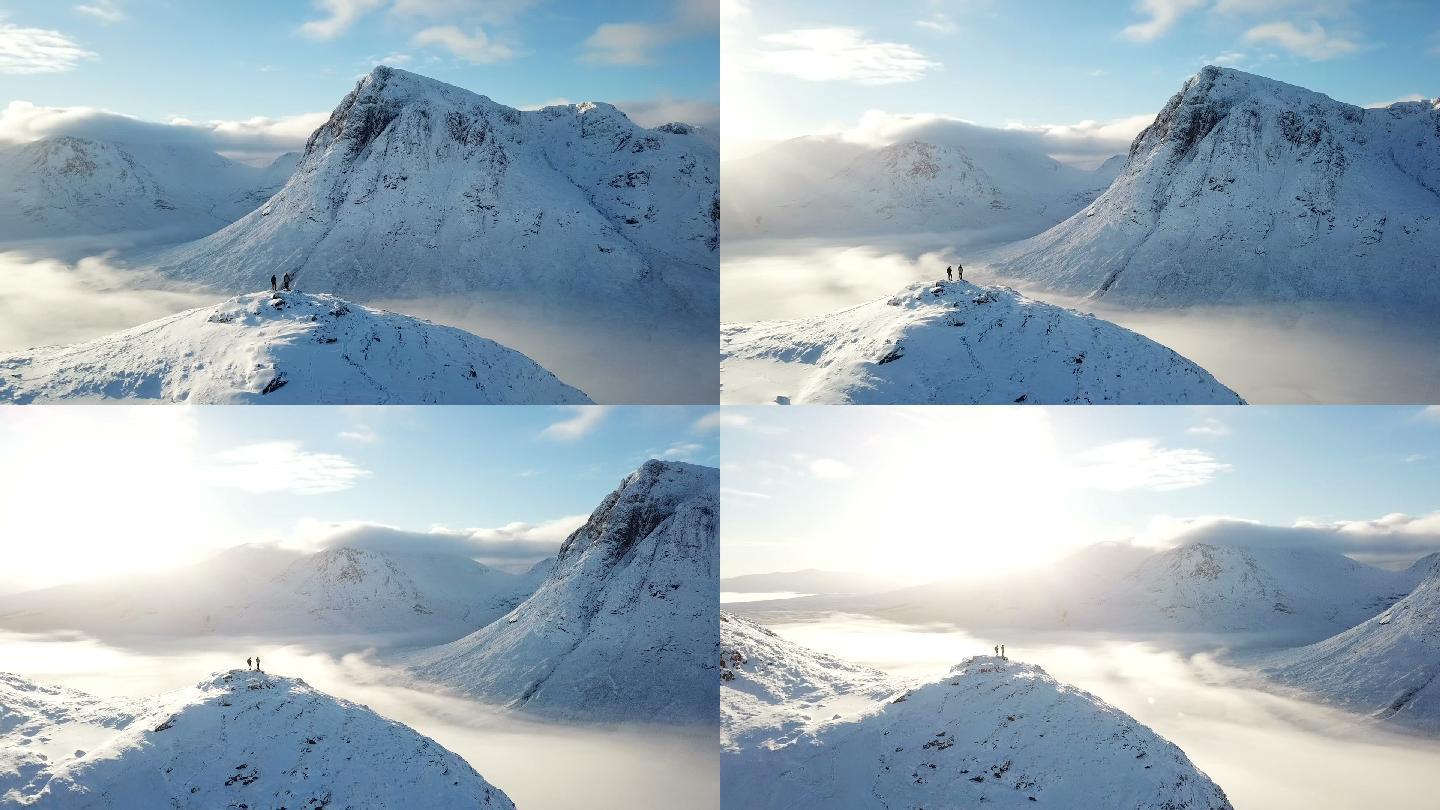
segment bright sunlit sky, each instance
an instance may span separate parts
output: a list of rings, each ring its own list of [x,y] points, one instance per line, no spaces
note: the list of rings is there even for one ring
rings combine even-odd
[[[1188,76],[1207,63],[1230,66],[1316,90],[1346,102],[1367,105],[1440,93],[1440,4],[1430,0],[1039,0],[899,0],[885,3],[821,0],[722,0],[722,58],[725,158],[752,152],[756,142],[854,128],[867,110],[896,114],[941,114],[989,126],[1078,126],[1083,133],[1123,143],[1145,125]]]
[[[1269,540],[1305,523],[1299,542],[1321,544],[1344,553],[1415,557],[1440,548],[1440,408],[1279,407],[1217,408],[1164,407],[1004,408],[927,406],[919,408],[727,408],[723,415],[722,520],[722,576],[809,569],[865,571],[911,580],[933,580],[1007,570],[1050,560],[1089,543],[1118,539],[1165,547],[1197,520],[1238,519],[1284,528]]]
[[[714,0],[633,0],[625,3],[561,0],[0,0],[0,106],[19,101],[39,106],[106,110],[161,122],[183,119],[220,132],[227,139],[283,139],[295,149],[352,87],[357,77],[382,62],[477,91],[517,108],[555,102],[597,100],[616,103],[647,127],[673,119],[715,125],[719,90],[717,9]],[[0,138],[55,124],[28,107],[11,107],[0,120]]]
[[[506,544],[524,542],[557,545],[629,473],[651,457],[718,464],[717,430],[712,409],[676,407],[583,409],[538,407],[235,408],[225,407],[11,408],[0,411],[0,589],[170,567],[246,541],[306,546],[325,540],[331,523],[372,523],[418,532],[447,529],[449,538],[474,545],[479,556],[505,553]]]

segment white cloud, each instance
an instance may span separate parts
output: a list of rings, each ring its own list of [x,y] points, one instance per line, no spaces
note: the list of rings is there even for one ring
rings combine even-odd
[[[564,539],[585,523],[587,515],[573,515],[539,523],[513,522],[497,528],[454,529],[439,527],[426,531],[412,531],[385,525],[363,522],[304,522],[283,542],[283,546],[310,552],[343,547],[394,553],[455,554],[510,572],[523,571],[557,552]]]
[[[609,413],[608,406],[590,405],[588,406],[568,406],[569,418],[558,421],[545,428],[541,433],[541,437],[562,441],[573,441],[588,435],[598,427]]]
[[[1403,460],[1406,463],[1417,463],[1428,460],[1429,456],[1423,453],[1412,453],[1405,456]]]
[[[64,72],[76,69],[81,61],[98,58],[97,54],[83,48],[75,41],[61,32],[53,30],[21,27],[0,22],[0,74],[32,74]]]
[[[407,64],[414,60],[411,55],[401,52],[394,52],[387,55],[379,60],[380,64],[395,66],[399,66]]]
[[[827,458],[814,459],[809,464],[810,472],[817,478],[830,480],[850,478],[855,474],[854,470],[842,462]]]
[[[722,409],[717,409],[702,416],[694,422],[692,429],[697,432],[706,432],[715,431],[725,427],[743,427],[750,424],[752,420],[749,416]]]
[[[1418,417],[1423,420],[1440,422],[1440,405],[1429,405],[1424,408],[1418,413]]]
[[[508,22],[522,12],[537,4],[538,0],[485,0],[481,3],[474,0],[395,0],[391,13],[403,17],[420,17],[434,19],[465,19],[487,24],[502,24]]]
[[[916,25],[924,29],[941,33],[953,33],[958,30],[957,24],[947,15],[942,12],[938,12],[929,18],[916,21]]]
[[[1186,430],[1187,434],[1214,437],[1222,437],[1230,434],[1230,430],[1228,426],[1218,419],[1211,417],[1207,417],[1199,424],[1191,427]]]
[[[1422,101],[1428,100],[1426,97],[1418,93],[1413,93],[1385,101],[1380,101],[1368,103],[1364,105],[1367,108],[1384,108],[1396,103]]]
[[[793,30],[761,37],[762,48],[754,56],[753,66],[760,71],[818,82],[840,81],[872,86],[918,81],[940,65],[909,44],[868,40],[860,29],[835,27]]]
[[[1247,56],[1243,52],[1233,51],[1226,51],[1209,60],[1210,63],[1219,66],[1230,66],[1242,64]]]
[[[1295,548],[1332,551],[1348,555],[1362,561],[1381,562],[1409,561],[1440,549],[1440,512],[1419,516],[1394,513],[1370,520],[1344,520],[1329,522],[1299,521],[1292,525],[1280,526],[1227,517],[1206,517],[1178,520],[1171,518],[1157,519],[1140,539],[1143,544],[1166,547],[1196,542],[1250,547]]]
[[[300,27],[300,31],[306,36],[322,40],[331,39],[345,32],[362,17],[383,6],[387,0],[314,0],[313,5],[328,16],[307,22]]]
[[[1268,43],[1279,47],[1291,53],[1317,61],[1322,61],[1358,50],[1358,45],[1350,39],[1330,35],[1319,22],[1311,21],[1306,29],[1302,30],[1291,22],[1273,22],[1256,26],[1248,30],[1243,37],[1245,42],[1253,44]]]
[[[629,22],[601,24],[582,44],[581,62],[598,64],[636,66],[654,64],[655,51],[667,44],[696,36],[713,36],[718,32],[719,9],[714,0],[677,0],[670,19],[660,22]]]
[[[1033,125],[1013,121],[1002,128],[984,127],[965,121],[932,114],[900,115],[868,110],[862,117],[858,125],[841,133],[841,140],[871,146],[881,146],[913,140],[956,146],[965,150],[1004,149],[1030,146],[1041,150],[1058,160],[1091,169],[1113,155],[1126,153],[1135,136],[1155,119],[1152,113],[1103,122],[1086,121],[1070,124],[1047,124]]]
[[[177,117],[166,123],[147,121],[110,111],[87,107],[43,107],[24,101],[12,101],[0,111],[0,141],[23,142],[62,135],[127,142],[204,148],[241,159],[265,158],[302,148],[311,133],[328,118],[328,113],[317,112],[282,118],[255,117],[244,120],[197,122]]]
[[[338,435],[339,438],[364,444],[371,444],[377,441],[379,437],[375,430],[369,425],[361,423],[347,430],[341,431]]]
[[[678,443],[672,445],[660,454],[661,458],[673,460],[686,459],[691,458],[703,448],[701,444],[690,442]]]
[[[720,106],[715,102],[675,99],[663,94],[655,99],[638,101],[618,101],[614,104],[638,125],[645,127],[653,127],[672,122],[681,122],[718,130],[720,122]]]
[[[1147,42],[1157,39],[1170,31],[1184,16],[1206,4],[1206,0],[1140,0],[1135,6],[1136,10],[1149,16],[1147,20],[1127,26],[1122,31],[1123,36],[1134,41]]]
[[[468,35],[455,25],[426,28],[415,34],[411,41],[414,45],[422,47],[431,46],[441,47],[458,57],[475,64],[488,64],[504,61],[515,57],[518,53],[507,45],[493,41],[485,31],[478,26],[474,28],[473,34]]]
[[[209,468],[208,479],[212,484],[253,493],[288,493],[310,495],[334,493],[352,488],[360,479],[369,477],[372,473],[339,454],[306,452],[297,443],[289,441],[272,441],[243,446],[216,454],[220,463]]]
[[[1153,439],[1132,439],[1100,446],[1078,454],[1072,459],[1074,480],[1081,486],[1113,492],[1144,489],[1160,491],[1169,491],[1199,486],[1210,482],[1215,475],[1231,468],[1202,450],[1165,448]]]
[[[73,7],[75,12],[89,16],[105,24],[114,24],[125,20],[127,15],[116,0],[97,0],[88,4],[80,4]]]
[[[726,496],[757,499],[771,499],[770,495],[764,493],[753,491],[722,487],[720,491],[722,496]]]

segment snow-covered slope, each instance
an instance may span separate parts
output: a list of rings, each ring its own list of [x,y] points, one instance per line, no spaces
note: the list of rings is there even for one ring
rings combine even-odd
[[[105,700],[72,690],[39,685],[12,675],[0,674],[0,804],[11,807],[119,810],[245,808],[423,807],[510,810],[515,805],[458,756],[404,725],[382,718],[365,707],[323,694],[298,679],[234,669],[189,688],[148,699]]]
[[[795,404],[1011,404],[1237,404],[1240,398],[1195,364],[1143,336],[1094,317],[1029,299],[1007,288],[978,287],[965,281],[913,284],[891,297],[808,320],[721,325],[722,399],[728,402],[788,401]]]
[[[398,298],[491,290],[524,293],[535,301],[594,311],[713,318],[718,309],[718,149],[686,128],[643,129],[609,104],[588,103],[521,112],[471,92],[401,70],[379,66],[358,83],[311,138],[290,181],[262,207],[210,237],[147,257],[170,275],[235,291],[253,286],[259,275],[292,270],[305,287],[360,298]]]
[[[1033,235],[1059,222],[1094,200],[1118,174],[1119,165],[1109,162],[1092,172],[1062,165],[1037,148],[1003,132],[953,123],[943,132],[917,132],[914,137],[883,145],[863,147],[823,138],[795,138],[760,154],[723,164],[725,235],[729,238],[992,231],[996,236],[1013,239]]]
[[[267,291],[240,296],[216,305],[190,310],[86,343],[0,356],[0,400],[24,403],[63,400],[137,399],[206,404],[588,404],[586,394],[564,383],[521,353],[461,330],[352,304],[330,295]]]
[[[716,723],[717,710],[713,676],[717,651],[719,470],[689,464],[651,460],[625,479],[563,544],[553,569],[539,589],[506,617],[458,641],[422,652],[410,661],[418,674],[462,691],[529,712],[582,720],[609,721],[634,720],[677,723]]]
[[[21,144],[0,146],[0,242],[128,232],[162,232],[173,240],[192,239],[215,231],[253,210],[283,184],[289,173],[283,157],[266,169],[248,166],[199,148],[96,140],[62,135]]]
[[[784,641],[741,619],[729,616],[722,623],[722,702],[725,720],[721,761],[722,801],[728,806],[752,808],[959,808],[982,807],[1230,808],[1223,791],[1193,765],[1179,748],[1097,697],[1054,680],[1039,667],[988,656],[968,657],[944,678],[896,693],[885,690],[877,675]]]
[[[997,272],[1069,294],[1101,297],[1118,304],[1162,307],[1309,300],[1343,300],[1362,307],[1385,303],[1440,303],[1440,277],[1433,257],[1440,252],[1440,101],[1404,102],[1378,109],[1362,109],[1307,90],[1231,69],[1207,67],[1190,79],[1132,144],[1124,169],[1108,190],[1084,210],[1046,232],[1001,253],[992,264]]]
[[[1377,616],[1332,637],[1306,647],[1280,653],[1261,663],[1265,672],[1277,680],[1300,689],[1327,702],[1385,720],[1440,734],[1440,559],[1431,559],[1429,575],[1408,595]]]
[[[520,575],[505,573],[459,555],[375,551],[341,547],[303,555],[270,547],[241,546],[175,571],[68,585],[0,598],[0,628],[31,632],[78,630],[106,637],[118,635],[171,637],[204,634],[275,636],[394,633],[432,642],[458,638],[504,615],[536,589],[547,568]]]

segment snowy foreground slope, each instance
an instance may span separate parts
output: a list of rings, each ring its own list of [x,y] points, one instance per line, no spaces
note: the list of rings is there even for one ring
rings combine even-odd
[[[721,688],[726,726],[722,730],[721,783],[725,806],[753,808],[966,808],[981,807],[1230,808],[1226,795],[1175,746],[1096,696],[1057,682],[1037,666],[986,656],[969,657],[940,680],[884,692],[877,675],[787,642],[740,618],[726,615],[721,622]]]
[[[0,804],[10,807],[119,810],[245,808],[353,808],[408,807],[513,809],[513,803],[458,756],[404,725],[382,718],[365,707],[321,693],[300,680],[235,669],[186,689],[147,699],[105,700],[72,690],[39,685],[9,674],[0,674]]]
[[[1440,734],[1440,554],[1428,557],[1429,575],[1409,594],[1381,614],[1335,636],[1303,648],[1279,653],[1262,662],[1262,670],[1279,682],[1299,688],[1315,698],[1380,719]]]
[[[24,632],[75,630],[102,637],[170,638],[203,635],[270,636],[286,638],[338,634],[399,634],[433,642],[458,638],[508,613],[537,587],[549,565],[544,562],[527,574],[509,574],[457,554],[398,552],[339,547],[311,553],[292,552],[273,547],[239,546],[196,564],[173,571],[74,584],[0,597],[0,628]]]
[[[1112,158],[1095,171],[1062,165],[1020,135],[951,121],[908,127],[890,144],[864,146],[833,138],[806,137],[789,140],[759,154],[723,164],[722,224],[727,238],[733,238],[986,231],[1011,239],[1032,235],[1056,224],[1094,200],[1118,174],[1121,161]]]
[[[382,65],[363,78],[310,139],[290,181],[255,212],[205,239],[141,258],[173,276],[233,290],[250,288],[272,272],[294,271],[304,286],[362,299],[419,297],[490,290],[520,293],[531,304],[551,303],[589,311],[689,318],[713,317],[718,309],[718,151],[712,141],[684,124],[642,129],[608,103],[566,105],[522,112],[463,89]]]
[[[579,404],[591,401],[521,353],[458,329],[348,303],[331,295],[265,291],[237,297],[216,305],[197,308],[85,343],[0,356],[0,400],[23,403],[65,400],[135,399],[206,404]]]
[[[409,661],[417,674],[459,690],[527,712],[577,720],[715,724],[717,713],[714,683],[718,570],[719,471],[709,467],[651,460],[625,479],[563,544],[551,573],[535,592],[507,616],[455,642],[421,652]]]
[[[1440,101],[1402,102],[1378,109],[1363,109],[1308,90],[1231,69],[1207,67],[1190,79],[1132,144],[1125,167],[1109,189],[1084,210],[1046,232],[1001,252],[991,263],[995,272],[1069,294],[1100,297],[1117,304],[1161,307],[1344,299],[1354,305],[1440,303],[1440,277],[1433,257],[1440,252]]]
[[[162,233],[172,240],[191,239],[211,233],[255,209],[286,181],[294,159],[283,155],[269,168],[250,167],[200,148],[58,136],[21,144],[0,145],[0,242],[105,234]]]
[[[893,296],[819,317],[801,320],[721,325],[722,397],[725,402],[786,402],[797,404],[1240,404],[1242,400],[1200,367],[1148,338],[1092,316],[1032,300],[1006,288],[981,287],[965,282],[928,282],[911,285]]]

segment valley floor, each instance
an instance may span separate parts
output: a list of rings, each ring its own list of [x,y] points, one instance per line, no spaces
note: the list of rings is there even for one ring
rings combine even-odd
[[[1440,753],[1440,741],[1381,727],[1358,717],[1259,689],[1244,671],[1219,663],[1216,652],[1181,654],[1157,643],[1080,634],[998,638],[976,637],[957,629],[912,626],[852,615],[825,614],[767,626],[787,640],[904,678],[935,678],[969,655],[989,655],[994,644],[1005,643],[1010,659],[1044,667],[1055,679],[1094,693],[1179,746],[1197,766],[1221,786],[1236,807],[1297,808],[1329,810],[1358,807],[1419,808],[1431,800],[1430,775]],[[817,718],[854,711],[850,706],[816,705],[813,714]]]
[[[0,660],[5,670],[40,683],[70,687],[103,696],[142,696],[192,686],[211,673],[239,667],[247,656],[258,651],[268,673],[297,677],[331,695],[366,705],[380,715],[405,724],[463,757],[472,767],[525,810],[561,809],[582,806],[596,810],[660,810],[675,807],[716,808],[719,800],[715,730],[638,726],[584,727],[529,720],[474,700],[451,696],[381,663],[363,639],[348,639],[342,649],[312,645],[275,646],[273,640],[209,638],[138,648],[114,646],[81,636],[41,636],[0,632]],[[70,740],[55,740],[56,750],[93,747]]]
[[[1292,304],[1243,308],[1225,307],[1171,311],[1144,311],[1099,307],[988,274],[984,259],[996,244],[967,244],[965,236],[928,236],[877,240],[864,244],[816,240],[768,240],[726,245],[721,288],[721,319],[727,323],[812,317],[883,298],[916,281],[944,278],[944,268],[960,260],[965,266],[966,280],[1013,287],[1034,299],[1091,313],[1149,337],[1203,367],[1251,404],[1401,404],[1440,401],[1440,356],[1428,349],[1440,342],[1440,321],[1432,314],[1373,313],[1360,301],[1353,307]],[[734,363],[722,383],[723,402],[754,402],[751,390],[785,387],[787,370],[770,364],[755,368]]]

